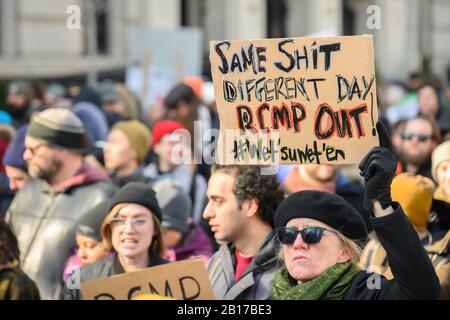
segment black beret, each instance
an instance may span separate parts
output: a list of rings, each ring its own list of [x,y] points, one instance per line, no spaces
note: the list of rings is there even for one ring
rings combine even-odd
[[[312,190],[306,190],[291,194],[278,206],[275,217],[275,228],[284,227],[291,219],[298,218],[308,218],[320,221],[340,232],[349,239],[356,240],[362,240],[367,238],[367,230],[364,220],[358,212],[340,196],[331,193]]]
[[[161,223],[162,217],[161,210],[155,195],[155,191],[148,185],[144,183],[138,182],[130,182],[125,185],[111,198],[110,203],[110,211],[117,205],[123,203],[129,203],[138,204],[143,206],[150,210]]]

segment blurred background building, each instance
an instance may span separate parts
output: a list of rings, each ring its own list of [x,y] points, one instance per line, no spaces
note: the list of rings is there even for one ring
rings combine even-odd
[[[91,72],[100,77],[123,77],[127,67],[133,63],[130,47],[130,30],[134,28],[144,28],[177,30],[184,27],[197,27],[202,33],[203,74],[208,76],[208,41],[213,40],[278,37],[298,37],[308,35],[339,35],[374,34],[377,75],[383,78],[406,78],[411,72],[432,73],[441,77],[443,81],[448,82],[450,59],[450,0],[249,0],[5,0],[0,0],[0,78],[53,78],[61,80],[72,77],[86,77]],[[69,29],[66,24],[71,15],[67,9],[72,5],[79,5],[82,24],[79,29]],[[367,23],[374,13],[367,10],[372,5],[379,7],[380,29],[369,29]]]

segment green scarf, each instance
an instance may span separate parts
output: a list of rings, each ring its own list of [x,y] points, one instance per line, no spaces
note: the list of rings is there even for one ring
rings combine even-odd
[[[273,280],[272,291],[272,297],[276,300],[339,300],[343,299],[354,278],[361,270],[355,263],[349,261],[336,264],[325,271],[319,276],[309,281],[299,284],[289,274],[285,266],[281,268],[277,271]]]

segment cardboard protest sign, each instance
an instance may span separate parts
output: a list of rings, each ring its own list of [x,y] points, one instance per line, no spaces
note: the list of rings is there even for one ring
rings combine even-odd
[[[378,137],[375,127],[378,118],[372,35],[355,36],[225,41],[214,41],[210,43],[210,61],[221,125],[216,160],[221,163],[234,164],[328,163],[333,164],[347,164],[359,162],[371,147],[378,145]]]
[[[200,258],[161,265],[134,272],[123,274],[101,279],[84,282],[81,283],[81,289],[84,299],[89,300],[130,300],[143,294],[153,294],[171,297],[184,300],[198,300],[215,299],[209,277],[204,264],[204,260]]]

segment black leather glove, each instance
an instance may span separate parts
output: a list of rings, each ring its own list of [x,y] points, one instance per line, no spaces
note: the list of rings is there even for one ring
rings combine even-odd
[[[364,177],[365,187],[364,205],[366,209],[371,209],[375,200],[379,201],[383,209],[385,209],[390,206],[392,201],[391,196],[391,191],[390,186],[395,174],[397,162],[396,158],[392,150],[392,143],[388,131],[380,121],[378,121],[376,126],[378,133],[381,146],[373,147],[362,160],[359,165],[360,175]]]

